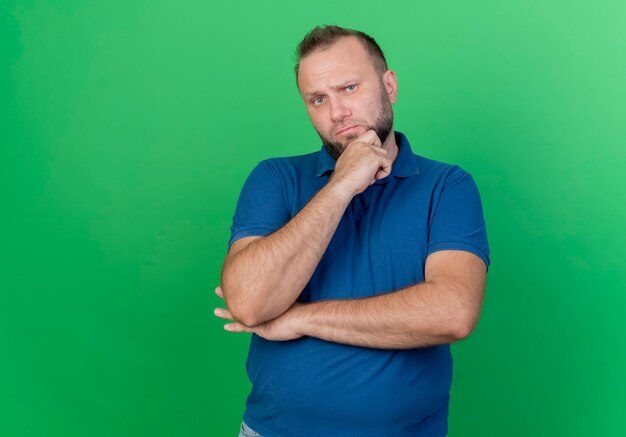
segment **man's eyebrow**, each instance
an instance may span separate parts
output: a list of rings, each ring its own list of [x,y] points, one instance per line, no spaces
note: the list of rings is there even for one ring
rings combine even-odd
[[[341,83],[337,85],[330,87],[333,89],[340,89],[344,88],[349,85],[354,84],[359,82],[355,79],[356,80],[348,80]],[[305,96],[310,97],[316,96],[318,95],[322,95],[326,94],[322,91],[315,90],[317,91],[303,93]]]
[[[305,96],[310,97],[316,96],[322,94],[324,94],[320,91],[312,91],[314,92],[310,92],[304,93]]]

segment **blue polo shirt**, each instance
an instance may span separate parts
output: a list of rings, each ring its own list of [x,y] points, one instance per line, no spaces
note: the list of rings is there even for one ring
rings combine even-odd
[[[442,436],[447,433],[448,402],[452,378],[452,362],[449,345],[402,350],[383,350],[334,343],[311,337],[282,342],[267,340],[252,334],[246,368],[253,387],[245,405],[244,421],[263,437],[320,436]],[[352,199],[311,279],[298,298],[299,302],[367,297],[396,290],[424,281],[425,261],[431,253],[442,250],[461,250],[473,253],[489,265],[489,250],[479,192],[471,176],[459,167],[424,158],[413,153],[406,137],[396,130],[395,135],[399,151],[389,176],[380,180]],[[320,151],[304,155],[264,160],[256,166],[243,186],[234,216],[229,245],[245,236],[267,236],[287,223],[327,183],[336,163],[322,146]]]

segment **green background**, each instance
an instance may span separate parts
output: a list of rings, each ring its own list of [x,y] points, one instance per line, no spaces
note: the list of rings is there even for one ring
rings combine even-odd
[[[244,366],[249,336],[226,333],[211,311],[220,301],[214,296],[238,193],[249,171],[263,158],[312,152],[321,147],[296,90],[292,69],[294,47],[314,24],[332,23],[364,30],[378,39],[400,81],[395,127],[407,134],[417,154],[463,166],[473,175],[481,190],[492,253],[487,295],[479,327],[469,339],[453,346],[455,369],[450,418],[450,436],[626,436],[626,346],[623,320],[626,308],[626,177],[626,3],[622,1],[431,2],[323,1],[310,2],[102,1],[0,2],[0,436],[235,436],[249,388]]]

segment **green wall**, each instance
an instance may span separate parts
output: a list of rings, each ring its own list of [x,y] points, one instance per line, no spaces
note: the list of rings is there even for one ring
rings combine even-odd
[[[449,436],[626,436],[626,345],[622,320],[626,313],[626,176],[626,3],[622,1],[460,1],[420,2],[330,1],[302,2],[114,1],[4,1],[0,10],[0,436],[235,436],[249,387],[244,368],[249,336],[226,333],[211,311],[220,301],[214,296],[238,193],[249,171],[263,158],[312,152],[321,147],[295,87],[292,70],[294,46],[314,24],[333,23],[364,30],[378,39],[399,79],[396,127],[407,134],[418,154],[463,166],[474,175],[482,194],[492,252],[487,296],[480,324],[470,339],[453,346],[455,368]]]

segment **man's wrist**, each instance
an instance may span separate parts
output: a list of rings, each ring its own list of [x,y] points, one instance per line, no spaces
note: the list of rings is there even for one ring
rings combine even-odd
[[[352,189],[348,187],[343,183],[333,180],[331,176],[331,178],[325,187],[333,196],[339,199],[347,204],[351,201],[355,194]]]
[[[311,331],[309,329],[311,318],[311,311],[316,303],[306,303],[304,304],[298,304],[293,307],[290,311],[289,315],[292,319],[293,326],[293,330],[298,334],[302,336],[306,336],[310,334]]]

